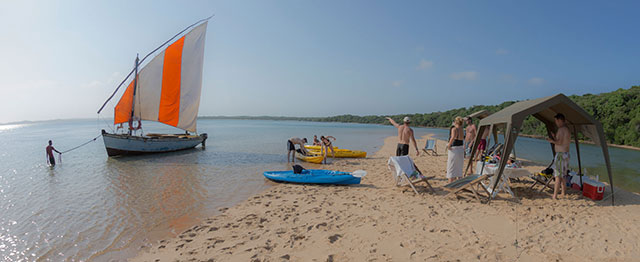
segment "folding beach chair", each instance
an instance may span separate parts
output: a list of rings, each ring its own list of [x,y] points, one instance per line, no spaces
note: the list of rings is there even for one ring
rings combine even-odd
[[[490,177],[486,175],[473,174],[457,180],[442,187],[447,191],[448,191],[447,195],[456,195],[464,191],[473,193],[473,194],[478,201],[483,202],[480,198],[479,190],[476,188],[481,188],[486,194],[487,201],[491,195],[487,190],[481,183],[483,181]]]
[[[424,148],[422,150],[427,154],[435,156],[438,156],[437,151],[437,143],[435,139],[428,139],[426,143]],[[430,152],[432,153],[429,153]]]
[[[538,193],[539,193],[543,192],[545,188],[550,188],[548,189],[554,190],[555,189],[551,186],[551,182],[554,181],[553,172],[554,172],[551,166],[553,166],[554,162],[553,160],[550,165],[546,168],[540,172],[532,175],[530,178],[534,180],[534,184],[529,188],[533,190],[535,186],[539,184],[543,185],[541,189],[540,189]]]
[[[422,182],[426,183],[431,192],[436,192],[428,181],[431,178],[424,177],[413,161],[409,156],[396,156],[392,157],[388,160],[388,168],[393,172],[393,176],[396,183],[396,186],[400,186],[406,183],[408,183],[415,193],[419,194],[415,187],[415,184]]]
[[[469,175],[448,184],[443,187],[446,191],[448,191],[447,195],[457,195],[462,192],[465,191],[473,193],[476,199],[481,202],[480,195],[477,188],[481,188],[486,194],[487,202],[491,197],[491,195],[482,183],[485,180],[489,178],[489,175],[483,174],[484,169],[486,161],[484,160],[488,158],[484,153],[481,158],[483,160],[482,165],[480,169],[480,174]]]

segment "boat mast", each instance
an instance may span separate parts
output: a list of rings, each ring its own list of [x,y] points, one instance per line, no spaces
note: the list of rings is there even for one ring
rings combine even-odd
[[[129,129],[128,133],[131,137],[133,128],[132,128],[134,117],[134,110],[135,102],[137,87],[138,74],[139,58],[139,54],[136,55],[134,73],[135,71],[134,78],[134,82],[132,100],[131,113],[129,123]],[[140,127],[140,123],[138,127],[139,129]]]

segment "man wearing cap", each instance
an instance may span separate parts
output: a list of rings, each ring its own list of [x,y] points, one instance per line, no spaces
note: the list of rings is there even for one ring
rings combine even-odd
[[[394,120],[389,117],[385,117],[392,125],[398,129],[398,137],[399,141],[397,147],[396,156],[403,156],[409,154],[409,141],[410,139],[416,151],[416,155],[419,155],[419,151],[414,137],[414,131],[408,126],[411,122],[410,118],[407,115],[403,120],[404,124],[402,125],[397,124]]]

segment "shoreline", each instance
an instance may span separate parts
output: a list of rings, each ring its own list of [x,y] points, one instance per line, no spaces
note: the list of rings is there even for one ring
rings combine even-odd
[[[640,255],[636,246],[639,230],[633,221],[640,221],[640,195],[616,188],[616,206],[610,206],[608,201],[592,201],[581,196],[578,191],[568,190],[568,199],[552,201],[548,192],[539,193],[529,190],[530,183],[514,182],[512,187],[520,203],[503,192],[489,205],[476,202],[473,198],[446,197],[442,187],[445,183],[446,156],[443,141],[438,140],[439,156],[415,156],[415,150],[410,155],[426,176],[436,176],[431,182],[436,192],[431,194],[422,186],[418,186],[419,195],[415,195],[408,186],[396,187],[386,166],[387,158],[395,152],[395,137],[388,137],[381,148],[372,156],[364,159],[346,159],[334,160],[322,168],[349,171],[364,169],[369,173],[358,186],[322,186],[278,183],[240,203],[235,205],[170,239],[166,239],[142,249],[131,261],[206,261],[210,259],[217,261],[327,261],[378,260],[390,261],[427,260],[512,260],[516,258],[523,261],[552,260],[580,261],[584,259],[593,260],[632,260]],[[530,166],[531,170],[539,170],[540,166]],[[308,168],[320,167],[303,163]],[[418,143],[424,143],[424,136]]]
[[[312,121],[305,120],[285,119],[266,119],[254,118],[231,117],[209,116],[202,116],[197,119],[210,120],[255,120],[278,121],[289,121],[304,122],[327,123],[333,123],[354,124],[373,125],[377,125],[386,126],[386,124],[372,123],[346,122],[342,122]],[[32,121],[28,120],[14,122],[0,123],[0,126],[5,125],[32,124],[43,122],[65,121],[74,120],[93,120],[89,118],[70,118],[68,119],[61,119],[39,120]],[[636,151],[640,151],[640,147],[638,147],[627,145],[612,144],[608,143],[607,146],[618,148],[632,150]],[[546,138],[544,136],[524,134],[519,134],[519,136],[524,137],[538,139],[543,140]],[[418,126],[413,127],[428,128],[445,130],[448,128],[442,127]],[[580,143],[594,145],[595,143],[591,141],[581,140],[580,139]]]

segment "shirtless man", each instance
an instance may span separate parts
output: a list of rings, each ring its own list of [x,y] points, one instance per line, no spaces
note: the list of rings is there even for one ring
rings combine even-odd
[[[57,152],[58,154],[62,154],[52,146],[52,141],[50,140],[48,141],[48,145],[46,148],[46,154],[47,164],[49,164],[51,166],[55,166],[55,158],[53,154],[53,151]]]
[[[465,156],[467,151],[467,150],[472,147],[472,145],[476,138],[477,130],[476,126],[475,125],[470,117],[469,116],[466,120],[467,128],[466,126],[465,146]],[[469,149],[469,154],[470,154],[470,150]]]
[[[296,153],[295,144],[299,144],[301,152],[306,155],[308,152],[305,147],[304,145],[307,143],[307,139],[305,138],[302,139],[295,137],[288,139],[287,144],[288,152],[287,161],[295,162],[295,155]],[[290,153],[294,152],[293,153],[293,154]]]
[[[392,125],[398,129],[398,137],[399,141],[397,146],[396,155],[397,156],[409,155],[409,141],[411,141],[416,151],[416,153],[419,157],[419,151],[414,136],[414,132],[409,126],[410,122],[410,118],[408,116],[403,119],[404,124],[402,125],[397,124],[394,120],[389,117],[385,117]]]
[[[557,193],[561,184],[562,190],[562,198],[565,198],[566,184],[564,177],[567,173],[570,157],[569,151],[571,135],[569,130],[566,125],[565,115],[558,113],[555,117],[555,122],[558,128],[556,133],[551,133],[552,138],[547,138],[547,141],[554,144],[555,151],[556,153],[554,159],[554,172],[555,182],[553,198],[555,201],[557,198]]]

